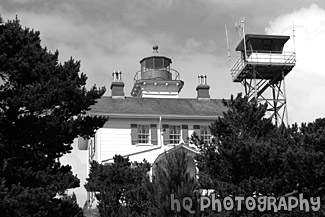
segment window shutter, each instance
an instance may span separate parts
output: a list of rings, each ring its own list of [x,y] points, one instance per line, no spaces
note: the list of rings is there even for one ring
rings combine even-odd
[[[169,125],[165,124],[161,127],[163,127],[163,132],[164,130],[163,135],[163,141],[164,145],[166,145],[170,143],[169,132]]]
[[[189,137],[188,132],[188,125],[182,125],[182,140],[183,140],[185,144],[187,144],[189,139],[187,138]]]
[[[200,125],[194,125],[193,127],[195,134],[198,136],[199,140],[201,136]]]
[[[155,124],[150,124],[151,136],[151,142],[153,145],[157,145],[158,144],[157,129],[157,125]]]
[[[131,124],[131,141],[132,145],[134,145],[138,143],[138,131],[137,124]]]

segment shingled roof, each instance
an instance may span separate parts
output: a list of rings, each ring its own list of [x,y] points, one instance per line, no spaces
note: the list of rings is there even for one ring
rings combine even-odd
[[[92,106],[89,112],[90,115],[124,116],[128,116],[129,117],[134,116],[151,117],[162,116],[166,117],[195,118],[213,118],[218,117],[223,115],[223,112],[227,110],[220,99],[211,99],[207,100],[191,99],[179,98],[175,99],[171,98],[141,98],[131,97],[121,98],[103,97],[98,99],[96,104]]]

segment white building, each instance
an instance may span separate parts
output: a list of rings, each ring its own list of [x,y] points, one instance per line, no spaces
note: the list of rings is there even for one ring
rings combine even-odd
[[[162,154],[174,147],[186,149],[190,161],[192,174],[196,172],[195,168],[193,158],[197,150],[189,144],[189,138],[194,132],[201,138],[205,140],[210,140],[211,134],[208,126],[226,111],[220,99],[210,99],[209,90],[209,86],[206,81],[206,76],[199,75],[199,83],[196,89],[198,94],[193,98],[178,98],[179,94],[184,84],[180,79],[179,73],[175,70],[171,68],[171,59],[158,55],[158,46],[154,46],[154,55],[140,60],[141,70],[136,73],[134,85],[130,97],[125,96],[124,91],[124,83],[121,78],[121,72],[114,72],[111,87],[111,96],[99,99],[96,104],[92,106],[89,115],[94,116],[107,116],[109,119],[102,128],[97,131],[94,138],[87,140],[79,139],[79,149],[88,151],[89,161],[95,160],[101,163],[112,163],[114,155],[118,154],[129,157],[130,161],[136,161],[140,162],[146,159],[150,164],[162,158]]]

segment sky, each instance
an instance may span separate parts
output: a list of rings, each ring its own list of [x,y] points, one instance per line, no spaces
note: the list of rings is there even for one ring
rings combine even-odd
[[[60,54],[59,59],[62,63],[71,57],[81,61],[81,71],[88,75],[87,88],[95,85],[100,87],[105,86],[107,90],[105,95],[110,96],[110,85],[112,81],[112,72],[116,70],[122,71],[122,79],[125,83],[125,92],[128,97],[132,88],[134,75],[140,68],[139,62],[142,58],[152,55],[152,45],[158,45],[160,54],[171,58],[173,62],[172,67],[181,73],[181,78],[185,83],[180,98],[196,98],[197,75],[207,75],[207,81],[210,86],[210,97],[219,99],[227,98],[245,90],[241,84],[232,82],[230,70],[238,57],[234,50],[241,39],[235,29],[235,24],[241,17],[245,17],[245,33],[287,35],[291,37],[284,49],[288,51],[296,51],[297,61],[296,65],[286,78],[286,87],[289,123],[311,122],[318,118],[325,116],[325,71],[322,64],[325,47],[325,0],[175,0],[50,0],[0,0],[0,14],[5,21],[14,19],[17,14],[22,25],[41,32],[42,45],[52,51],[58,50]],[[82,207],[86,199],[86,194],[83,187],[86,176],[86,152],[78,151],[75,142],[73,152],[60,159],[62,163],[71,165],[75,174],[81,179],[81,187],[70,191],[76,193],[78,202]],[[228,59],[225,25],[227,25],[229,39],[230,61]],[[293,28],[295,34],[293,38]]]

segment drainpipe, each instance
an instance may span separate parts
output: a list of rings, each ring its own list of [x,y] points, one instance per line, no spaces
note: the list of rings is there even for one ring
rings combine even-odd
[[[162,136],[162,123],[161,125],[162,121],[162,117],[160,115],[159,118],[159,139],[161,149],[163,146],[162,143],[163,145]]]

